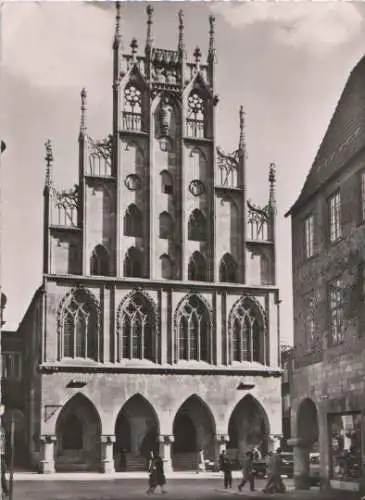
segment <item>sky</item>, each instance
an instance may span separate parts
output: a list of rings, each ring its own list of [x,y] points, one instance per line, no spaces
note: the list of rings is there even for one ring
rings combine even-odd
[[[216,92],[221,99],[216,109],[217,144],[227,151],[236,150],[239,136],[238,108],[243,104],[246,114],[248,196],[254,203],[264,205],[268,198],[268,171],[271,161],[277,164],[277,197],[278,211],[277,234],[278,282],[281,298],[281,337],[284,342],[292,343],[291,222],[284,215],[297,198],[327,127],[350,71],[365,53],[365,8],[361,3],[321,1],[317,2],[254,2],[154,2],[154,43],[156,47],[172,49],[177,45],[178,26],[177,11],[183,7],[185,15],[185,35],[188,54],[198,45],[206,57],[208,45],[209,14],[216,15]],[[112,46],[115,13],[111,5],[99,2],[10,2],[3,4],[2,42],[0,135],[6,142],[7,149],[2,159],[1,186],[2,192],[2,287],[9,300],[5,311],[6,329],[16,329],[24,314],[36,289],[42,282],[43,185],[45,176],[44,143],[50,137],[55,151],[54,178],[57,188],[70,188],[77,180],[77,144],[80,116],[80,90],[85,86],[88,91],[88,132],[96,139],[110,134],[112,123]],[[122,32],[124,46],[128,48],[132,37],[136,37],[143,52],[146,32],[146,2],[124,2]]]

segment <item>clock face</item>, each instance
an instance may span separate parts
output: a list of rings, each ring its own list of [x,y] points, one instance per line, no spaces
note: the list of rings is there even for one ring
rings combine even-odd
[[[131,174],[127,176],[125,180],[125,184],[128,189],[132,191],[136,191],[136,190],[140,189],[141,185],[141,181],[138,175],[134,174]]]
[[[189,191],[195,196],[200,196],[204,191],[204,184],[199,180],[192,180],[189,186]]]

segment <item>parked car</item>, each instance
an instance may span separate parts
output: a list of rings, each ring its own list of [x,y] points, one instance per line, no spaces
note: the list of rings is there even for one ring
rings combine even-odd
[[[309,454],[309,471],[310,481],[311,485],[319,485],[320,481],[320,453],[316,452],[314,452]]]
[[[285,475],[290,478],[292,478],[294,474],[294,457],[292,452],[282,452],[281,454],[282,460],[281,471],[281,475]]]

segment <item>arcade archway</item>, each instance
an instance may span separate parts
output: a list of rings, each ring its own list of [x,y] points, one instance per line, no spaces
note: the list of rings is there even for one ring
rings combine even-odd
[[[298,409],[296,423],[297,430],[298,446],[294,447],[295,472],[294,470],[296,485],[299,488],[308,489],[311,485],[312,481],[310,477],[310,456],[311,452],[319,452],[319,442],[318,411],[312,399],[306,398],[301,403]]]
[[[151,452],[159,453],[159,424],[157,416],[152,406],[143,396],[136,394],[125,403],[118,415],[115,426],[115,435],[116,439],[114,449],[115,470],[118,471],[126,470],[131,471],[139,471],[147,469]]]
[[[205,403],[197,396],[193,395],[184,402],[176,414],[173,425],[174,442],[172,448],[172,464],[174,470],[191,470],[196,469],[198,463],[201,459],[214,460],[214,446],[215,424],[213,415]]]
[[[257,400],[249,394],[241,399],[234,409],[230,418],[228,427],[229,441],[227,445],[227,453],[233,458],[241,460],[243,459],[245,452],[255,447],[261,452],[262,456],[266,455],[268,450],[269,424],[268,418],[266,412]]]
[[[57,439],[55,453],[55,465],[57,471],[88,470],[98,470],[100,461],[100,447],[101,425],[99,414],[91,401],[81,394],[77,394],[68,401],[62,409],[56,423],[56,433]]]

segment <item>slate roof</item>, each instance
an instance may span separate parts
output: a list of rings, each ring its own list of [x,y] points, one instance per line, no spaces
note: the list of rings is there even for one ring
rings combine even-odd
[[[337,173],[358,153],[365,147],[365,55],[351,72],[326,132],[300,194],[297,200],[286,215],[290,215],[297,211],[301,206]]]

